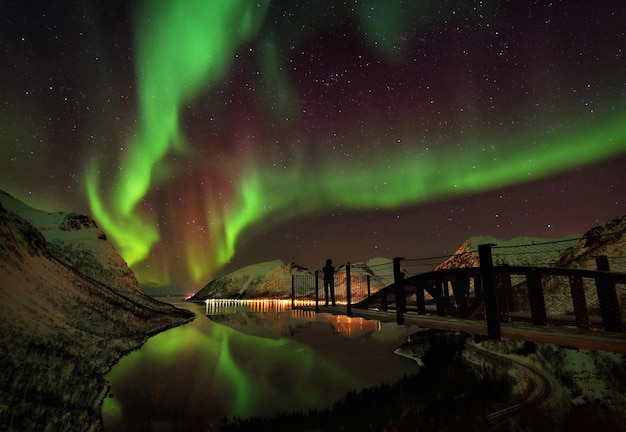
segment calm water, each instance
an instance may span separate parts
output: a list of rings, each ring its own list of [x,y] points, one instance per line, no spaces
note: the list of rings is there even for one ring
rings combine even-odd
[[[103,405],[103,419],[106,431],[167,430],[205,430],[212,425],[219,425],[223,418],[261,416],[265,417],[288,411],[327,407],[350,391],[397,380],[418,370],[416,364],[392,353],[416,329],[355,318],[291,311],[288,304],[257,303],[244,306],[193,304],[171,301],[174,305],[194,311],[197,317],[190,323],[164,332],[150,338],[142,348],[125,356],[105,377],[111,385],[111,397],[106,398]]]

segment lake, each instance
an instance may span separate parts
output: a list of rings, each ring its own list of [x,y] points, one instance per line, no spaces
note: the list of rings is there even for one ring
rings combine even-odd
[[[163,299],[178,307],[193,311],[197,316],[192,322],[166,331],[152,337],[138,350],[124,356],[106,376],[111,388],[109,397],[104,400],[102,413],[105,431],[130,431],[207,430],[222,423],[224,418],[270,417],[285,412],[327,408],[350,391],[392,382],[419,371],[417,364],[392,352],[403,343],[407,336],[418,331],[417,327],[302,311],[290,309],[290,302],[269,302],[194,304],[167,298]]]

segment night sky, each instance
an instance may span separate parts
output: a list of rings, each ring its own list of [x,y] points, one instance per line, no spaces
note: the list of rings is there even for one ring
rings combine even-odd
[[[491,235],[505,240],[515,236],[558,237],[584,231],[626,211],[626,1],[395,1],[389,0],[251,1],[247,0],[75,1],[3,1],[0,7],[1,62],[0,77],[0,187],[30,205],[50,211],[71,211],[92,215],[145,286],[173,287],[191,293],[215,277],[249,264],[277,259],[319,270],[328,256],[337,264],[362,261],[376,256],[418,258],[450,254],[471,235]]]

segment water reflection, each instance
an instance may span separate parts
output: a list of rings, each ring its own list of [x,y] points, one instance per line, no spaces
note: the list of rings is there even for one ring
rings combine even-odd
[[[271,416],[281,412],[326,407],[342,397],[347,391],[396,380],[418,369],[415,364],[391,353],[413,329],[359,319],[290,310],[290,305],[262,304],[199,305],[181,302],[174,305],[192,310],[198,315],[193,322],[151,337],[142,348],[124,357],[107,375],[113,397],[104,400],[103,420],[107,431],[144,429],[205,430],[211,423],[218,424],[223,417]]]

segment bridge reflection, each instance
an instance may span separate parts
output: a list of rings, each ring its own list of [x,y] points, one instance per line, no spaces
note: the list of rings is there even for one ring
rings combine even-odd
[[[367,333],[381,330],[382,322],[358,317],[350,317],[346,315],[340,315],[329,313],[316,313],[314,308],[315,302],[311,300],[301,300],[296,303],[297,308],[292,308],[292,299],[207,299],[205,313],[208,316],[235,314],[246,312],[258,314],[263,314],[265,318],[276,319],[292,318],[309,321],[326,322],[330,325],[333,333],[342,334]]]

